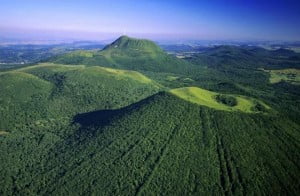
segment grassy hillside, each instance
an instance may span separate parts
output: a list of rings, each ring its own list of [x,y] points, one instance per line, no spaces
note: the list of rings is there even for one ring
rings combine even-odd
[[[51,146],[48,151],[42,152],[38,148],[34,156],[29,154],[16,173],[13,167],[6,163],[2,165],[1,172],[6,172],[6,181],[2,181],[1,194],[7,194],[11,193],[49,195],[84,195],[88,194],[105,195],[141,195],[156,194],[173,195],[202,194],[207,195],[214,194],[218,195],[243,194],[297,194],[300,188],[297,179],[300,173],[297,161],[300,157],[299,150],[299,126],[285,118],[255,114],[220,111],[192,104],[167,93],[160,93],[128,107],[118,110],[103,110],[78,115],[74,117],[73,133],[68,137],[56,140],[56,144]],[[0,137],[2,145],[0,156],[2,160],[7,157],[18,135],[8,135],[5,139]],[[32,139],[32,145],[40,141],[40,146],[48,143],[44,139]],[[9,160],[18,159],[17,152],[15,157]]]
[[[0,128],[7,128],[16,126],[16,123],[20,124],[33,122],[42,119],[65,117],[69,117],[79,112],[85,112],[98,109],[110,109],[123,107],[133,103],[157,92],[161,87],[155,82],[140,73],[132,71],[116,70],[99,67],[69,66],[53,64],[41,64],[39,65],[24,68],[14,71],[4,72],[0,74],[0,88],[1,92],[0,97],[0,116],[2,120],[0,124]]]
[[[103,50],[113,50],[117,49],[122,50],[132,50],[144,52],[148,52],[149,54],[154,53],[162,52],[162,49],[158,47],[155,43],[149,40],[143,39],[129,38],[131,37],[126,36],[122,36],[120,37],[112,43],[103,48],[105,49]]]
[[[143,71],[163,72],[178,73],[183,73],[191,72],[192,65],[187,62],[167,54],[161,49],[153,42],[148,40],[136,39],[125,36],[121,36],[120,38],[115,41],[111,44],[106,46],[103,50],[97,52],[93,51],[80,51],[74,52],[64,55],[59,56],[50,60],[55,63],[70,64],[80,64],[96,66],[101,66],[124,69]]]
[[[195,87],[184,87],[186,88],[172,89],[170,92],[175,95],[181,98],[190,102],[209,107],[219,110],[232,111],[239,111],[248,113],[263,112],[270,108],[265,104],[259,101],[246,97],[242,96],[232,95],[221,94]]]

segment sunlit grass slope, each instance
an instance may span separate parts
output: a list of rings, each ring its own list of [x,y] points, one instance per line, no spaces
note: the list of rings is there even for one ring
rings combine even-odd
[[[108,45],[103,49],[106,50],[113,49],[124,50],[130,50],[141,51],[145,52],[152,53],[162,52],[163,50],[152,41],[145,39],[139,39],[133,38],[126,36],[122,36],[120,37],[112,43]]]
[[[17,123],[27,122],[30,123],[40,119],[69,117],[79,112],[83,112],[92,111],[98,109],[114,109],[123,107],[129,105],[156,93],[162,89],[160,85],[140,73],[134,71],[116,70],[110,68],[96,67],[91,67],[53,64],[49,63],[45,63],[28,67],[12,71],[2,72],[0,75],[0,119],[1,117],[0,129],[5,129]]]
[[[96,66],[92,66],[88,67],[84,65],[66,65],[50,63],[40,63],[40,64],[33,66],[18,69],[18,71],[22,71],[29,72],[33,71],[36,69],[41,69],[39,68],[46,69],[50,69],[50,70],[59,72],[64,71],[80,71],[84,73],[87,73],[95,75],[100,74],[106,75],[112,77],[116,78],[114,79],[124,80],[128,79],[137,81],[142,83],[149,84],[156,86],[160,86],[159,84],[142,74],[136,71],[125,70],[108,68],[104,67]]]
[[[67,54],[55,57],[50,59],[50,61],[55,63],[80,65],[96,66],[100,66],[130,70],[145,71],[179,73],[185,73],[189,72],[193,65],[183,60],[170,55],[165,52],[157,45],[153,42],[149,40],[141,39],[137,39],[125,36],[122,36],[116,40],[112,43],[106,46],[103,50],[99,51],[77,51]]]
[[[243,96],[233,95],[229,95],[232,97],[236,99],[237,104],[233,106],[229,106],[225,104],[221,103],[217,101],[216,96],[221,95],[218,93],[214,92],[203,89],[196,87],[186,87],[182,88],[174,89],[170,90],[171,93],[181,98],[190,102],[205,106],[219,110],[232,111],[239,111],[248,113],[252,113],[256,112],[255,107],[258,102],[263,105],[266,109],[270,108],[265,104],[259,101]]]
[[[3,103],[0,107],[10,103],[16,100],[21,102],[25,102],[32,98],[35,94],[44,93],[49,93],[52,87],[51,83],[31,74],[29,74],[24,72],[14,71],[13,71],[8,73],[0,75],[0,81],[1,85],[0,86],[1,92],[0,97],[1,95],[1,103]]]
[[[155,83],[155,82],[144,75],[138,72],[134,71],[125,70],[115,69],[100,67],[94,67],[91,69],[95,69],[97,71],[104,71],[108,74],[114,75],[116,78],[120,78],[120,79],[124,78],[128,78],[139,81],[139,82],[144,83],[156,85],[160,85],[157,83]]]

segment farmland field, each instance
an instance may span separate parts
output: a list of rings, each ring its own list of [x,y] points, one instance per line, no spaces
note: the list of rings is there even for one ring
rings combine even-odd
[[[284,81],[287,82],[294,84],[300,84],[300,70],[298,69],[283,69],[281,70],[268,70],[267,72],[271,73],[270,74],[270,83],[276,83]]]

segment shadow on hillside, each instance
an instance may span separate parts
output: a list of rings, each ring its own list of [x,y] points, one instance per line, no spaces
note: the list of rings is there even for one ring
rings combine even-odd
[[[115,119],[128,114],[138,109],[142,105],[152,102],[155,98],[167,93],[163,92],[160,92],[156,94],[146,98],[136,103],[134,103],[130,105],[120,109],[108,110],[101,110],[84,113],[78,114],[73,117],[73,123],[77,123],[81,125],[81,127],[96,127],[105,126],[107,125]]]
[[[116,110],[102,110],[84,113],[75,115],[73,119],[74,124],[75,123],[79,123],[82,127],[99,126],[104,126],[110,123],[110,122],[114,117],[119,115],[122,113],[122,109]]]

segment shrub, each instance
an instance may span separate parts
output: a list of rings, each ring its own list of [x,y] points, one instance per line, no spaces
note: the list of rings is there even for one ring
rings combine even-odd
[[[217,102],[227,105],[232,107],[237,105],[237,101],[235,97],[226,95],[216,95],[215,99],[216,99]]]

